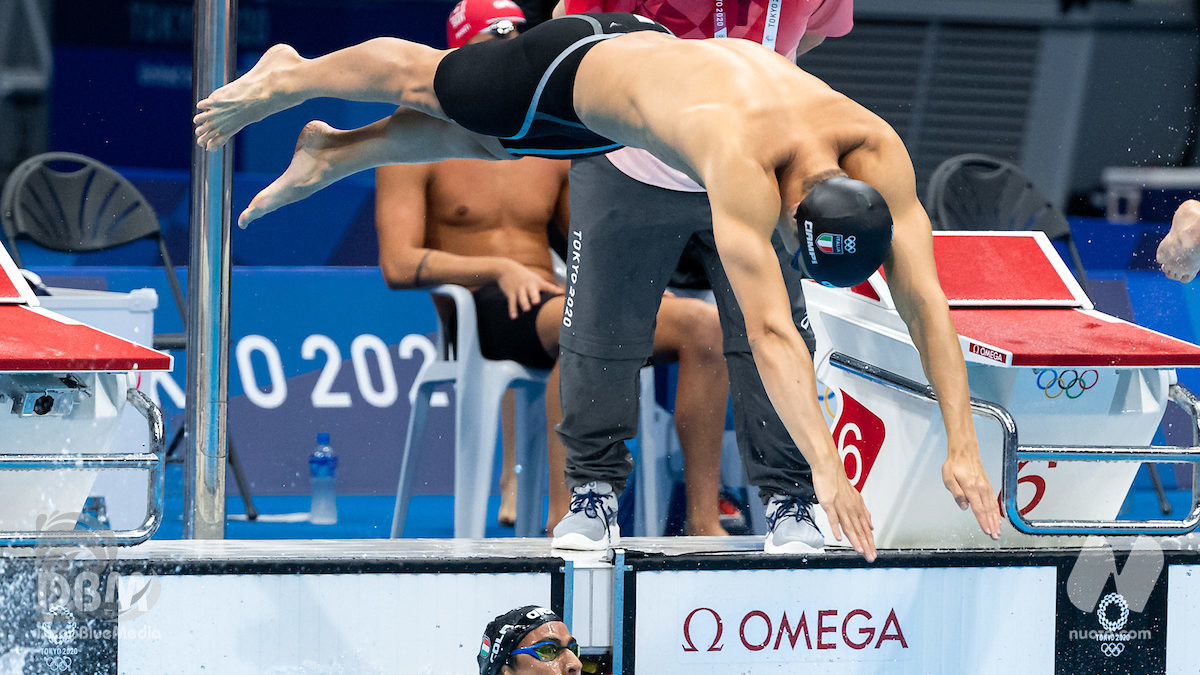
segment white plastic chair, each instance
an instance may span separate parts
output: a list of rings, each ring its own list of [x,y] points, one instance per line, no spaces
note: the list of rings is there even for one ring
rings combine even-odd
[[[424,429],[431,398],[437,386],[451,383],[455,388],[455,440],[454,537],[483,538],[486,527],[488,502],[490,496],[501,399],[508,388],[516,389],[515,437],[517,474],[517,537],[541,536],[544,516],[542,507],[547,469],[546,451],[545,386],[549,371],[529,368],[513,361],[484,359],[479,349],[475,305],[471,292],[459,285],[442,285],[429,290],[439,315],[436,358],[423,364],[418,374],[405,441],[391,535],[395,539],[402,535],[412,491],[413,468],[423,445]],[[670,476],[664,468],[670,448],[679,443],[674,435],[673,416],[656,403],[653,368],[642,368],[637,460],[638,516],[634,533],[641,536],[662,536],[665,524],[665,505]]]
[[[645,367],[640,374],[639,426],[637,440],[637,454],[635,462],[638,518],[634,523],[634,536],[662,536],[666,523],[665,507],[669,495],[672,478],[668,465],[668,457],[673,445],[679,444],[673,425],[673,415],[656,402],[655,376],[653,367]]]
[[[455,385],[454,530],[455,538],[483,538],[485,530],[502,396],[509,388],[516,389],[515,431],[518,497],[516,527],[517,536],[538,536],[542,529],[542,482],[547,471],[544,394],[549,371],[529,368],[513,361],[484,359],[479,349],[475,305],[470,291],[458,285],[441,285],[430,291],[439,315],[437,358],[424,363],[416,379],[416,390],[406,434],[391,537],[401,537],[406,519],[416,458],[424,446],[423,434],[431,396],[439,384]]]

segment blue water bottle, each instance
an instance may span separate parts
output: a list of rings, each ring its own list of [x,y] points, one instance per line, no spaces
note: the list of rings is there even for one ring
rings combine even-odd
[[[335,485],[338,460],[330,444],[330,437],[328,433],[318,433],[316,450],[310,455],[309,464],[312,493],[309,521],[314,524],[335,524],[337,520],[336,494]]]

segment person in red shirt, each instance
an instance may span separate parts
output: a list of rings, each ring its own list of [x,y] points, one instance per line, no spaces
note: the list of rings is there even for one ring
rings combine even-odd
[[[658,22],[682,39],[701,39],[723,37],[747,39],[764,45],[793,61],[800,55],[817,46],[827,37],[839,37],[848,34],[852,27],[852,0],[562,0],[554,15],[605,12],[626,12],[640,15]]]

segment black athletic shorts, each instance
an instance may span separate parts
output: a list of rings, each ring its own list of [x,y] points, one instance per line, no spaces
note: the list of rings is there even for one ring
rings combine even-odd
[[[528,312],[520,312],[515,320],[510,318],[507,297],[495,282],[486,285],[473,292],[476,308],[480,350],[485,358],[493,360],[512,360],[531,368],[551,369],[557,360],[546,352],[537,333],[536,318],[545,303],[558,296],[543,291],[539,300]]]
[[[639,16],[621,13],[569,15],[543,23],[514,38],[465,45],[442,58],[434,77],[434,91],[443,110],[451,120],[470,131],[499,138],[503,146],[513,155],[558,158],[580,157],[608,152],[621,146],[587,129],[580,121],[573,108],[574,76],[585,53],[602,40],[628,33],[648,30],[669,33],[663,26]]]

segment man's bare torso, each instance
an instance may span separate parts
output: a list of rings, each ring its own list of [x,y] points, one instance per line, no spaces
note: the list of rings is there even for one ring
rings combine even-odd
[[[425,246],[461,255],[507,257],[538,271],[548,280],[554,279],[548,247],[547,223],[565,215],[558,211],[566,206],[565,184],[568,162],[528,157],[519,161],[499,162],[476,160],[450,160],[431,165],[426,184],[427,219]]]

